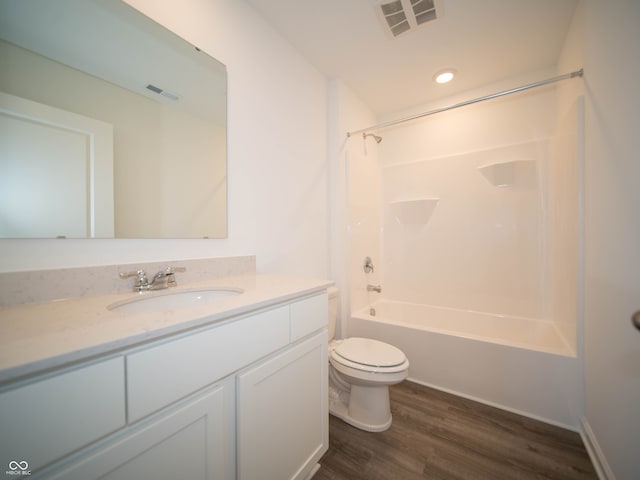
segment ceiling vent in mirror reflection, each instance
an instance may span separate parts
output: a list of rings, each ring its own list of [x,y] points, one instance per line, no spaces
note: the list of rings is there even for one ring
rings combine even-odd
[[[179,96],[177,95],[162,89],[150,83],[146,85],[146,89],[170,99],[175,101],[179,99]]]
[[[423,198],[408,200],[401,200],[390,202],[391,211],[398,222],[403,225],[426,225],[429,221],[434,211],[436,206],[440,199],[431,197],[432,198]]]

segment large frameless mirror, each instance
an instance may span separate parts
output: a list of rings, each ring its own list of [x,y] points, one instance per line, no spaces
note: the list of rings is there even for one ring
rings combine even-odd
[[[226,67],[119,0],[0,0],[0,238],[225,238],[227,234]]]

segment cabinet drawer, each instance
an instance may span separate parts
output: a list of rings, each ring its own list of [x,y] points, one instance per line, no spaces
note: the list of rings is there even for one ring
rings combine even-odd
[[[295,302],[291,304],[291,341],[293,342],[319,329],[327,327],[328,321],[328,294],[325,292],[318,295]]]
[[[38,381],[0,394],[0,460],[5,467],[12,461],[28,462],[28,469],[35,473],[37,469],[125,425],[124,363],[123,358],[119,357]]]
[[[285,306],[236,320],[230,323],[159,345],[127,356],[127,382],[128,422],[133,422],[152,413],[177,400],[184,397],[266,355],[288,344],[289,338],[289,307]]]

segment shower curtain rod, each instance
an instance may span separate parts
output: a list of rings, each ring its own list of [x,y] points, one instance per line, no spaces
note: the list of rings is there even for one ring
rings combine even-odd
[[[352,135],[380,129],[442,112],[488,100],[515,93],[537,87],[576,77],[582,77],[584,73],[582,69],[576,71],[544,80],[496,93],[466,101],[439,108],[418,114],[379,124],[363,129],[347,132],[347,137],[351,137]]]

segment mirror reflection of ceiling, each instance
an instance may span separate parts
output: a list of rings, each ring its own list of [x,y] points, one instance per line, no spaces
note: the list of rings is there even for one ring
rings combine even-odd
[[[216,114],[215,123],[226,124],[226,68],[219,62],[217,71],[211,68],[212,59],[169,31],[161,29],[141,15],[132,16],[123,13],[132,9],[124,3],[107,0],[67,0],[68,8],[60,8],[59,2],[47,0],[3,0],[0,12],[0,38],[158,101],[210,120]],[[179,97],[178,102],[147,89],[148,83]]]

